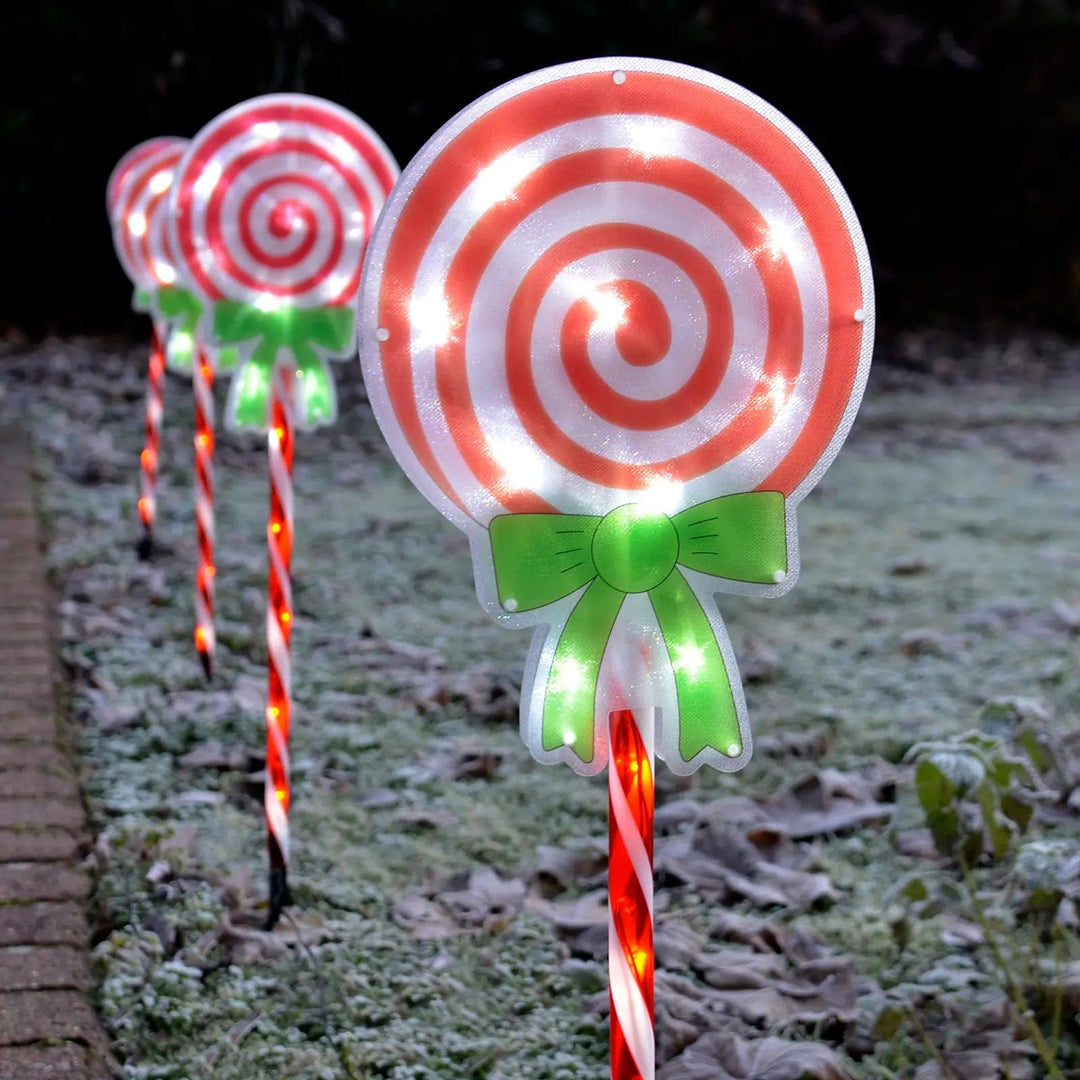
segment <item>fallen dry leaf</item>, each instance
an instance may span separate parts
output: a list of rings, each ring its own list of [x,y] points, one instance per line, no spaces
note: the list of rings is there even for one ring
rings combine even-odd
[[[758,1040],[747,1040],[731,1033],[709,1032],[696,1041],[677,1057],[669,1061],[657,1074],[657,1080],[852,1080],[854,1072],[832,1049],[819,1043],[795,1042],[769,1037]]]

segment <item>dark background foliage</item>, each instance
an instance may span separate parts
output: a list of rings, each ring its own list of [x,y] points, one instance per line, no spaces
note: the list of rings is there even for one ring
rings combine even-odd
[[[0,294],[0,324],[26,331],[115,329],[127,321],[128,285],[112,253],[104,207],[104,183],[115,161],[134,143],[158,134],[190,135],[222,109],[261,92],[295,90],[321,95],[354,110],[380,132],[403,165],[442,123],[480,94],[519,74],[554,63],[595,55],[649,55],[691,63],[737,81],[776,105],[812,138],[841,177],[863,222],[875,267],[881,317],[886,327],[917,324],[1080,327],[1080,77],[1080,6],[1073,0],[369,0],[274,0],[262,4],[237,0],[24,0],[0,19],[0,200],[6,285]]]

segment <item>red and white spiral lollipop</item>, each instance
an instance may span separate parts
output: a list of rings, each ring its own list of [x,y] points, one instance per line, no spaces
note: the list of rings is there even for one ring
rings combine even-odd
[[[793,586],[798,568],[795,507],[826,470],[848,431],[866,382],[872,344],[873,297],[868,257],[853,210],[830,167],[803,134],[762,99],[711,73],[662,61],[621,58],[572,63],[516,79],[466,108],[435,135],[406,169],[373,236],[361,296],[360,353],[373,410],[398,460],[421,491],[471,538],[480,602],[505,621],[539,626],[522,692],[522,733],[534,755],[591,774],[606,764],[610,716],[630,714],[645,747],[658,727],[657,750],[675,771],[740,767],[750,755],[749,731],[731,648],[711,597],[718,589],[772,597]],[[640,844],[613,904],[612,1001],[618,1076],[651,1078],[651,941],[646,858]],[[639,747],[620,767],[613,815],[645,757]],[[621,843],[642,830],[626,813]],[[617,902],[636,911],[615,920]]]
[[[117,254],[136,290],[134,303],[137,309],[154,312],[154,295],[159,288],[176,280],[175,261],[170,249],[167,226],[168,196],[175,167],[187,144],[181,138],[161,137],[141,143],[126,154],[115,167],[107,183],[106,200]],[[156,491],[163,411],[165,356],[167,337],[164,321],[155,316],[152,346],[148,370],[144,447],[140,456],[141,480],[138,508],[144,532],[141,550],[149,554],[156,517]]]
[[[174,236],[187,276],[206,302],[216,342],[243,344],[249,356],[230,387],[229,420],[235,425],[268,429],[272,506],[267,534],[270,559],[267,621],[269,678],[266,808],[271,868],[271,925],[285,902],[288,854],[291,598],[290,580],[293,525],[292,459],[295,430],[333,421],[336,394],[324,359],[348,354],[353,347],[352,305],[359,286],[362,258],[375,220],[397,176],[397,164],[376,134],[359,118],[332,103],[303,95],[273,95],[242,103],[213,120],[195,138],[179,170],[175,198]]]

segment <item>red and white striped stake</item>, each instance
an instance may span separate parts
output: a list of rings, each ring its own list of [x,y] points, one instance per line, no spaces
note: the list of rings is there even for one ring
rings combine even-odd
[[[195,410],[195,515],[198,547],[195,608],[196,622],[194,637],[200,660],[207,679],[212,677],[215,640],[214,619],[214,580],[216,572],[214,561],[214,543],[215,535],[214,512],[213,457],[215,444],[213,387],[214,371],[205,354],[200,349],[192,365]]]
[[[140,456],[141,472],[141,486],[138,510],[144,533],[139,545],[140,558],[149,558],[153,547],[153,532],[156,519],[156,496],[163,411],[163,396],[165,365],[164,343],[157,323],[153,325],[151,351],[149,360],[146,404],[144,446]]]
[[[267,713],[267,752],[265,798],[270,869],[270,908],[268,922],[272,928],[288,901],[287,872],[289,849],[289,737],[291,706],[291,669],[290,644],[292,621],[291,568],[293,526],[294,367],[274,361],[271,383],[271,425],[268,433],[270,485],[270,514],[268,527],[269,577],[267,620],[269,683]]]
[[[611,1080],[655,1080],[653,889],[654,757],[651,718],[642,731],[632,710],[621,710],[610,713],[609,806],[609,953]]]

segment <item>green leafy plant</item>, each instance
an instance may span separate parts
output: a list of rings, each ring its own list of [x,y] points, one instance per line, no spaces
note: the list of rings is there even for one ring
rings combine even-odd
[[[982,732],[972,732],[954,740],[915,744],[906,759],[915,761],[915,790],[936,847],[944,854],[958,856],[967,866],[974,866],[984,854],[1003,860],[1029,827],[1040,792],[1041,783],[1030,759],[1016,755],[1000,740]]]

